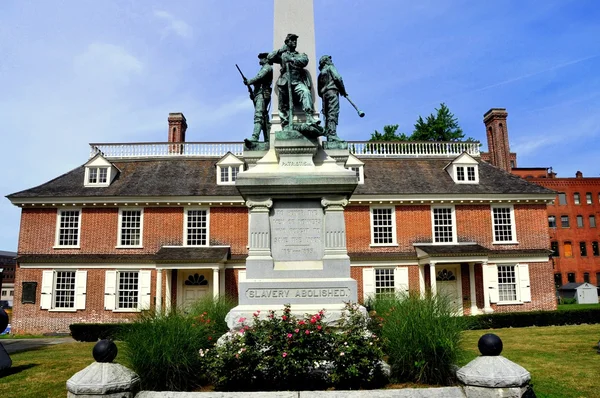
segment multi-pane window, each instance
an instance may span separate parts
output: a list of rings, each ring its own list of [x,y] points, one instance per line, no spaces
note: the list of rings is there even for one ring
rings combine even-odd
[[[455,242],[454,235],[453,208],[447,207],[434,207],[433,210],[433,234],[434,242],[436,243]]]
[[[516,271],[514,265],[498,265],[498,280],[499,300],[500,302],[509,301],[517,301],[517,294]]]
[[[75,308],[75,279],[76,271],[56,271],[55,282],[53,298],[54,297],[53,308]]]
[[[240,166],[232,166],[231,169],[231,179],[233,182],[237,180],[237,176],[240,170]]]
[[[586,204],[591,205],[592,203],[592,194],[591,192],[587,192],[586,195]]]
[[[138,309],[139,285],[139,271],[122,271],[118,273],[117,306],[118,309]]]
[[[225,165],[222,165],[218,167],[219,176],[218,174],[219,179],[218,183],[223,184],[234,184],[237,179],[238,174],[241,170],[241,165],[233,165],[229,166]]]
[[[119,245],[122,246],[141,246],[142,224],[142,210],[126,210],[122,209],[120,212],[120,220],[121,218]]]
[[[590,274],[587,272],[586,271],[583,275],[584,282],[586,283],[590,283]]]
[[[576,219],[577,221],[577,227],[579,228],[583,228],[584,224],[583,226],[583,216],[579,215],[578,214]]]
[[[565,205],[567,204],[566,193],[559,193],[558,196],[559,201],[559,205]]]
[[[596,222],[595,215],[589,215],[589,224],[590,228],[595,228],[596,226]]]
[[[564,256],[567,257],[572,257],[573,255],[571,242],[567,241],[568,242],[564,242],[563,246],[564,250]]]
[[[475,168],[476,167],[470,166],[468,167],[467,168],[467,180],[470,181],[474,181],[476,180],[475,175]]]
[[[222,167],[220,171],[220,178],[221,182],[229,182],[229,168],[227,167]]]
[[[371,218],[372,244],[395,244],[395,234],[394,228],[395,222],[393,217],[394,215],[394,208],[371,208]]]
[[[457,180],[460,181],[465,181],[465,176],[464,167],[462,166],[457,166],[456,170],[457,176]]]
[[[597,286],[600,286],[600,272],[597,272],[596,275],[596,280]]]
[[[188,209],[186,215],[186,245],[191,246],[206,246],[208,243],[208,211],[204,209]]]
[[[569,223],[569,216],[567,215],[562,215],[561,218],[561,227],[564,228],[569,228],[570,224]]]
[[[558,287],[562,286],[562,274],[560,273],[555,273],[554,276],[554,282],[556,287]]]
[[[549,217],[548,215],[548,224],[549,228],[556,228],[556,217],[554,215],[550,215]]]
[[[107,167],[90,167],[88,170],[88,184],[107,184],[108,169]]]
[[[574,193],[574,204],[579,205],[580,203],[580,194],[578,193]]]
[[[552,256],[557,257],[559,256],[559,246],[557,241],[552,241],[551,244]]]
[[[568,283],[575,283],[575,273],[568,273],[567,276],[568,279]]]
[[[580,255],[583,257],[587,256],[587,247],[586,242],[580,242]]]
[[[79,246],[80,217],[80,210],[59,210],[59,218],[57,246]]]
[[[394,269],[375,269],[375,291],[376,295],[395,294]]]
[[[597,241],[593,241],[595,242],[592,242],[592,250],[593,256],[600,256],[600,254],[599,245]]]
[[[497,242],[509,242],[514,240],[513,233],[511,207],[493,207],[492,210],[493,217],[494,239]]]

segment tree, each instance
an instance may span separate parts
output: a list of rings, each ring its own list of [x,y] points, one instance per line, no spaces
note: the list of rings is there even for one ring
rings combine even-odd
[[[410,136],[410,140],[415,141],[461,141],[465,138],[462,130],[458,124],[457,118],[452,114],[447,106],[441,102],[439,110],[437,107],[435,110],[437,114],[432,113],[424,120],[420,115],[414,127],[415,127],[412,135]]]
[[[396,133],[399,127],[398,123],[394,125],[385,125],[383,129],[384,133],[382,134],[375,130],[374,134],[373,132],[369,141],[373,142],[374,141],[406,141],[410,139],[406,134],[402,133]]]

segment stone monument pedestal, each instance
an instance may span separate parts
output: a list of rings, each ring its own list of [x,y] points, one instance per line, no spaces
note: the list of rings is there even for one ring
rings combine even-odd
[[[246,280],[239,282],[239,304],[227,315],[227,323],[232,330],[239,326],[238,318],[242,317],[250,319],[258,309],[266,317],[268,310],[281,310],[285,304],[290,304],[293,314],[300,316],[326,309],[326,321],[334,322],[341,316],[346,302],[357,302],[357,282],[350,277],[350,260],[347,254],[344,214],[344,208],[357,185],[355,172],[346,169],[329,156],[317,139],[310,139],[298,134],[284,130],[277,133],[275,144],[269,152],[252,167],[237,176],[236,187],[244,198],[250,214],[249,231],[249,253],[246,263]]]

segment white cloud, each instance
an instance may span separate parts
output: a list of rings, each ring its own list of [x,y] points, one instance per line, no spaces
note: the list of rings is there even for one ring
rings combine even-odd
[[[172,32],[181,37],[185,39],[191,38],[193,32],[192,27],[182,20],[176,18],[171,14],[163,10],[154,10],[154,16],[167,22],[167,25],[164,29],[164,33],[165,35]]]
[[[114,80],[120,83],[128,83],[132,75],[140,74],[143,70],[143,66],[142,62],[128,52],[123,47],[107,43],[96,42],[89,45],[85,52],[76,56],[73,62],[75,72],[83,79],[93,81],[94,79],[103,81],[108,80]]]

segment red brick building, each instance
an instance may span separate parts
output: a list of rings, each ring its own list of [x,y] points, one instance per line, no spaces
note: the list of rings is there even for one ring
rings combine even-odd
[[[140,310],[151,307],[162,310],[184,305],[204,295],[237,295],[237,283],[244,278],[248,242],[248,208],[234,185],[237,175],[255,164],[257,158],[244,150],[241,143],[185,143],[187,124],[182,114],[169,115],[169,141],[164,143],[92,144],[90,159],[79,167],[37,187],[7,196],[12,203],[22,209],[12,329],[17,333],[66,332],[70,323],[127,321],[133,319]],[[351,155],[343,166],[356,172],[358,185],[345,210],[347,251],[350,257],[352,277],[357,280],[359,300],[375,294],[399,291],[435,291],[449,295],[463,314],[556,309],[553,274],[548,241],[546,204],[555,198],[555,193],[481,160],[478,143],[377,143],[351,142]]]
[[[557,192],[555,199],[548,203],[547,209],[549,242],[552,252],[552,262],[554,270],[555,286],[559,287],[567,283],[594,283],[600,288],[600,230],[597,225],[600,218],[600,177],[584,177],[579,170],[573,178],[559,178],[556,173],[546,168],[533,167],[523,168],[516,167],[516,154],[510,152],[508,145],[507,113],[505,109],[492,109],[484,115],[484,121],[488,135],[488,153],[482,154],[482,159],[487,161],[533,183],[537,184]]]

